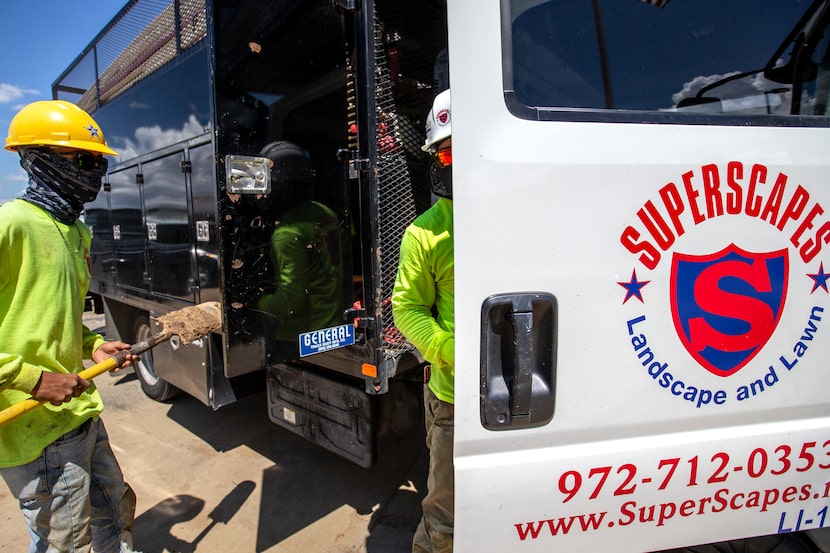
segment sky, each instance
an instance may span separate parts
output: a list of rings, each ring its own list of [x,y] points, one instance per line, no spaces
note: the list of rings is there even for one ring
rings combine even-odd
[[[0,13],[0,131],[4,145],[10,121],[19,109],[33,101],[51,99],[51,85],[59,76],[127,2],[127,0],[85,0],[74,2],[63,0],[25,0],[21,1],[4,1]],[[0,153],[0,204],[15,197],[26,188],[27,176],[20,167],[18,153],[2,149]]]

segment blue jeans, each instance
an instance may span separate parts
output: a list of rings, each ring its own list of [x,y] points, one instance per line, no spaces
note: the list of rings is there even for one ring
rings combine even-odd
[[[25,465],[0,469],[0,474],[19,503],[31,535],[30,553],[88,553],[92,547],[96,553],[132,553],[132,527],[135,514],[135,494],[123,478],[121,470],[108,442],[108,436],[102,421],[90,419],[78,428],[62,436],[46,448],[37,459]]]

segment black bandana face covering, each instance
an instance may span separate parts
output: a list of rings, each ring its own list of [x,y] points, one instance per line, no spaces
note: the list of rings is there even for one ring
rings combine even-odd
[[[439,167],[438,164],[433,161],[430,166],[429,173],[429,178],[432,190],[435,195],[446,198],[452,199],[452,169],[451,165],[444,167]]]
[[[78,168],[76,162],[44,150],[28,149],[20,149],[21,165],[30,177],[29,185],[22,198],[47,210],[63,223],[72,224],[78,217],[85,203],[95,200],[101,186],[101,179],[106,171],[106,162],[86,170]]]

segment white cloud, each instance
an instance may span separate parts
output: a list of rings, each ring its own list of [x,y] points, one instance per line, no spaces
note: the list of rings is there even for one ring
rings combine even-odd
[[[11,103],[22,99],[28,95],[37,95],[41,93],[39,91],[5,83],[0,83],[0,103]]]
[[[28,176],[24,170],[20,169],[18,173],[6,176],[2,179],[6,183],[16,183],[20,182],[24,183],[28,183]]]
[[[135,139],[126,138],[120,140],[116,137],[109,141],[109,145],[119,153],[119,159],[127,160],[147,152],[197,136],[205,132],[205,126],[199,122],[196,116],[191,114],[180,130],[174,129],[163,130],[159,125],[148,127],[140,127],[135,130]]]
[[[26,189],[28,182],[28,176],[21,168],[17,173],[0,176],[0,205],[16,197]]]
[[[721,81],[730,76],[740,73],[736,71],[722,75],[718,74],[706,76],[700,76],[696,77],[690,81],[684,83],[683,89],[673,95],[672,98],[676,106],[682,99],[693,97],[703,88],[713,83]]]

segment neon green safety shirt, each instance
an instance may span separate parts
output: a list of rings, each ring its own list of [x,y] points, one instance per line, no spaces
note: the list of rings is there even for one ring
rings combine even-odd
[[[88,358],[104,341],[103,337],[90,331],[82,322],[86,293],[90,282],[89,253],[91,240],[89,228],[79,220],[73,225],[66,225],[54,219],[45,210],[18,198],[0,207],[0,410],[29,398],[43,371],[62,373],[76,373],[83,369],[83,359]],[[18,466],[34,460],[44,448],[56,439],[102,411],[104,403],[92,384],[81,396],[57,407],[48,403],[0,426],[0,467]]]
[[[450,199],[440,198],[432,207],[422,214],[406,229],[401,246],[399,266],[392,299],[394,321],[398,329],[421,353],[432,366],[429,387],[440,400],[454,404],[454,260],[453,237],[453,205]]]

